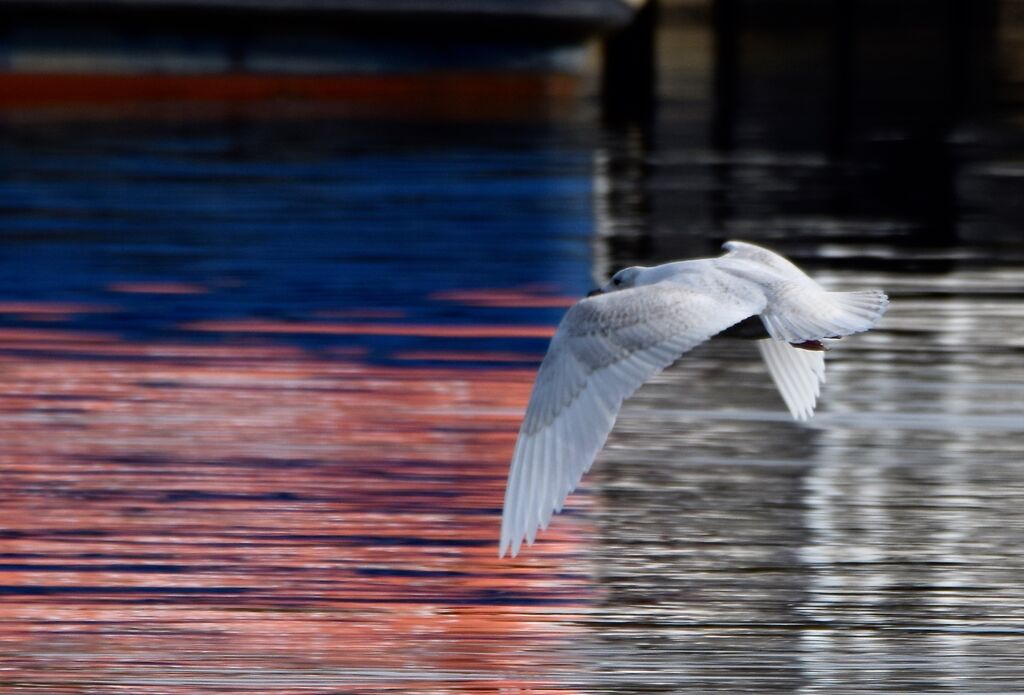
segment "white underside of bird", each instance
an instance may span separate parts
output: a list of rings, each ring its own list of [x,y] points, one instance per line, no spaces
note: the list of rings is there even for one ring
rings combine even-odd
[[[693,348],[750,316],[759,316],[768,337],[756,343],[787,408],[797,421],[811,417],[825,376],[823,340],[866,331],[877,323],[889,304],[883,291],[828,292],[781,255],[752,244],[732,240],[722,246],[728,253],[718,258],[681,261],[647,268],[633,267],[620,271],[595,295],[579,301],[563,317],[540,366],[513,453],[504,501],[499,556],[518,554],[523,541],[532,544],[539,529],[544,529],[589,468],[605,442],[623,401],[648,380]]]

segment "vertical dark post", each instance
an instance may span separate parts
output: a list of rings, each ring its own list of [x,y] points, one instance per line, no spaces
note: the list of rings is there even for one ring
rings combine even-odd
[[[948,0],[946,37],[948,50],[947,111],[952,127],[976,110],[985,110],[992,105],[988,102],[993,90],[996,38],[995,33],[998,20],[998,2],[994,0]]]
[[[602,106],[606,122],[614,125],[631,122],[649,124],[653,117],[656,89],[656,66],[655,43],[659,0],[647,0],[640,8],[629,25],[611,36],[605,41],[603,53]]]
[[[854,72],[858,31],[857,0],[832,0],[831,32],[832,68],[830,90],[829,149],[833,157],[839,157],[846,153],[853,121],[853,110],[855,106],[855,76]]]
[[[720,150],[730,150],[734,147],[739,50],[739,0],[713,0],[712,15],[712,26],[714,38],[714,60],[713,93],[714,103],[711,138],[713,147]]]
[[[711,147],[725,154],[735,148],[735,134],[737,115],[737,99],[739,72],[739,30],[740,0],[712,0],[712,29],[714,40],[713,84],[712,88],[713,100],[711,131]],[[728,158],[724,158],[712,167],[716,183],[709,193],[710,213],[714,225],[726,238],[729,233],[727,227],[733,213],[733,189],[734,185],[733,164]]]
[[[935,174],[934,194],[926,216],[931,234],[928,243],[953,243],[959,238],[961,210],[957,193],[958,161],[955,151],[946,144],[950,133],[963,123],[985,112],[991,105],[990,99],[994,92],[995,36],[998,13],[997,0],[945,0],[946,89],[943,119],[937,125],[944,144],[934,147],[936,161],[931,168],[943,174],[942,180]]]

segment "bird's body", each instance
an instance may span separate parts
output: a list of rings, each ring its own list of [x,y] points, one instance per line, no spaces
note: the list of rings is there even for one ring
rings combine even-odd
[[[785,402],[794,418],[801,421],[811,416],[824,376],[823,340],[868,330],[879,320],[889,303],[883,291],[827,292],[788,260],[766,249],[743,242],[727,242],[725,255],[717,258],[673,262],[649,268],[635,267],[619,271],[598,293],[575,304],[564,316],[541,363],[515,447],[506,490],[499,555],[517,554],[524,539],[530,544],[590,467],[609,434],[621,403],[645,382],[694,347],[749,318],[758,316],[768,337],[757,345]]]

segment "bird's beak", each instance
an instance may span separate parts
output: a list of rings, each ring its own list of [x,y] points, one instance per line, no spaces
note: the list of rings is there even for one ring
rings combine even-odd
[[[603,290],[599,288],[596,288],[588,292],[586,296],[589,298],[598,295],[603,294]]]

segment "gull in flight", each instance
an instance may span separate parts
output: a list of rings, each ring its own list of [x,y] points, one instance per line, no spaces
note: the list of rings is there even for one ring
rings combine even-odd
[[[727,253],[717,258],[673,262],[653,267],[630,267],[617,272],[604,286],[570,308],[559,325],[540,366],[515,447],[505,493],[499,556],[517,555],[524,539],[531,545],[591,465],[608,436],[622,402],[648,380],[695,347],[750,317],[758,317],[763,328],[758,346],[770,374],[793,418],[801,421],[811,416],[824,379],[824,341],[872,329],[887,309],[888,300],[883,291],[828,292],[788,260],[766,248],[733,240],[723,246]]]

